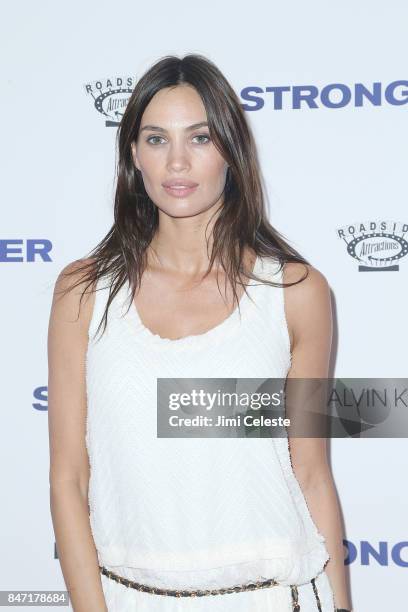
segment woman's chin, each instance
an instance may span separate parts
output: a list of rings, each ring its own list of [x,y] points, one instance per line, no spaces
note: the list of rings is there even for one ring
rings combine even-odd
[[[188,217],[195,216],[201,213],[203,213],[209,208],[204,206],[200,207],[191,203],[188,199],[184,199],[179,201],[174,202],[170,205],[166,204],[159,207],[162,212],[172,217],[177,218]]]

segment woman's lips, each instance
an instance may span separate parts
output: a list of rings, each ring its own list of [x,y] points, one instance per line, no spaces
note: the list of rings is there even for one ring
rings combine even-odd
[[[181,198],[182,198],[186,197],[192,193],[197,189],[198,185],[192,186],[188,186],[174,185],[172,186],[164,186],[164,188],[168,194],[174,197]]]

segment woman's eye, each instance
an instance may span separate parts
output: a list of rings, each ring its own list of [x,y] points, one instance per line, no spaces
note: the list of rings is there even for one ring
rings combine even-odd
[[[145,141],[153,145],[162,144],[159,141],[163,139],[161,136],[151,136]],[[207,139],[203,142],[204,141],[199,142],[199,144],[206,144],[210,141],[210,137],[206,134],[201,134],[193,137],[195,139]]]
[[[151,142],[151,141],[155,139],[159,139],[160,141],[161,137],[159,136],[152,136],[148,138],[147,141],[148,142],[152,144],[157,144],[159,143]]]
[[[193,138],[204,138],[208,140],[206,141],[210,141],[210,137],[209,136],[205,134],[200,134],[202,135],[198,135]],[[205,142],[201,144],[206,144],[206,142]]]

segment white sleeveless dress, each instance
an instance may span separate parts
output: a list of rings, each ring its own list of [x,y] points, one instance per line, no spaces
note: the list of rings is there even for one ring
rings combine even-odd
[[[130,292],[127,282],[111,304],[108,315],[108,326],[103,336],[94,336],[109,295],[109,281],[105,277],[98,284],[90,327],[86,364],[87,411],[86,440],[90,463],[89,501],[91,526],[100,566],[128,579],[155,587],[172,589],[221,588],[274,578],[280,585],[254,591],[190,598],[180,598],[143,592],[124,586],[101,574],[101,580],[109,612],[171,612],[175,611],[288,612],[292,609],[290,584],[298,585],[300,612],[316,612],[319,608],[310,582],[315,576],[322,612],[334,612],[333,594],[323,566],[329,558],[324,538],[317,530],[292,469],[287,438],[157,438],[157,378],[285,378],[291,364],[289,336],[285,317],[283,289],[250,281],[249,294],[240,298],[241,318],[237,309],[223,322],[205,333],[174,340],[162,338],[144,326],[133,303],[128,311]],[[262,277],[282,281],[279,264],[270,258],[257,257],[254,271]]]

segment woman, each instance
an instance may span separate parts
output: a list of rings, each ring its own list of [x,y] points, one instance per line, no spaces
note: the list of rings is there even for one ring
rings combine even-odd
[[[119,154],[114,227],[87,259],[72,263],[63,270],[56,282],[49,326],[49,409],[51,510],[61,566],[75,611],[182,611],[186,610],[330,612],[348,608],[339,510],[322,438],[282,438],[236,439],[166,439],[157,436],[157,378],[327,378],[331,335],[330,299],[326,279],[287,244],[266,218],[255,145],[237,96],[215,65],[202,56],[188,55],[183,58],[163,57],[142,76],[131,95],[118,131]]]

